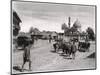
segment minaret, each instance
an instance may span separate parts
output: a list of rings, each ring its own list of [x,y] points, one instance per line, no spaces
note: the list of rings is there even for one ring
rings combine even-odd
[[[68,19],[68,24],[70,29],[71,21],[70,23],[71,18],[69,16]]]

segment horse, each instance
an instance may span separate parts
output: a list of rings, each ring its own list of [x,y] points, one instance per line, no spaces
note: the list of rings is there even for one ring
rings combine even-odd
[[[61,42],[53,44],[53,46],[55,50],[55,52],[58,52],[60,48],[61,49],[63,53],[61,54],[65,54],[69,56],[69,58],[71,54],[72,56],[72,58],[75,59],[75,54],[77,50],[75,43],[76,42],[70,43],[72,42]]]
[[[84,51],[89,51],[90,45],[90,43],[88,42],[79,42],[78,46],[78,50],[81,51],[86,52]]]

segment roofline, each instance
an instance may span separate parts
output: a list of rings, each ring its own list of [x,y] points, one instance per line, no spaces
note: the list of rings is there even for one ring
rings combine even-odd
[[[22,22],[18,15],[16,11],[13,10],[13,16],[17,16],[15,17],[20,21],[18,22]]]

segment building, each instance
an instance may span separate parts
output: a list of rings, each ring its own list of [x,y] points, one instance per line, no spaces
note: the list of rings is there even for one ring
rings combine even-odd
[[[18,15],[14,10],[13,13],[13,36],[17,36],[19,32],[20,28],[20,23],[22,22]]]
[[[52,34],[51,35],[52,39],[57,39],[58,37],[58,33],[54,31],[50,33]]]

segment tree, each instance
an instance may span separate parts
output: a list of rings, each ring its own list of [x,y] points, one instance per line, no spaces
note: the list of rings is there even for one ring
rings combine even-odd
[[[78,19],[74,22],[73,27],[77,28],[81,28],[81,24]]]
[[[81,35],[86,35],[86,32],[84,31],[82,31]]]
[[[72,34],[77,33],[79,28],[81,28],[81,25],[79,21],[77,20],[76,20],[73,25],[70,29],[70,31]]]
[[[64,29],[68,28],[66,24],[64,22],[62,25],[62,30],[66,30]]]
[[[64,33],[67,35],[72,34],[76,33],[74,34],[78,33],[78,29],[81,28],[81,25],[79,21],[78,22],[78,18],[74,23],[72,27],[69,26],[69,28],[64,22],[62,25],[62,30],[64,30]],[[70,21],[69,24],[70,26]]]
[[[34,28],[34,32],[36,35],[40,33],[39,29],[38,28]]]
[[[30,33],[34,32],[34,28],[32,26],[29,31],[29,33]]]
[[[87,33],[90,40],[94,40],[95,38],[93,29],[90,27],[89,26],[86,30]]]
[[[69,35],[70,31],[70,29],[64,22],[62,25],[62,30],[64,30],[65,35]]]
[[[81,29],[81,24],[78,20],[78,18],[74,23],[72,28],[73,32],[79,31],[78,30],[80,27]]]
[[[70,31],[72,34],[76,32],[77,32],[77,27],[76,29],[73,25],[70,29]]]
[[[39,29],[37,28],[35,28],[31,27],[29,31],[29,33],[34,34],[36,35],[40,33]]]

